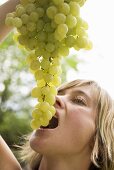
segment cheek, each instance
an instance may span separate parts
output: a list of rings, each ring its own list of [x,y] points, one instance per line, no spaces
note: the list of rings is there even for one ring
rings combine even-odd
[[[88,142],[90,140],[93,135],[95,131],[95,124],[94,120],[87,111],[86,113],[85,110],[81,109],[73,109],[69,112],[67,122],[69,124],[67,124],[69,128],[69,131],[71,131],[72,138],[78,139],[80,143],[80,141],[81,141],[85,142],[83,141]]]

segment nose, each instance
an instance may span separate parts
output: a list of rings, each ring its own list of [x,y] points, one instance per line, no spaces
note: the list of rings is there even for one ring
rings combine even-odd
[[[62,96],[58,96],[57,94],[56,98],[55,105],[54,103],[55,108],[59,108],[63,109],[65,106],[64,101]]]

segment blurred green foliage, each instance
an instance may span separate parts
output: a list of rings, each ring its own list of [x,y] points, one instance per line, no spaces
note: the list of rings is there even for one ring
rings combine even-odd
[[[5,40],[0,45],[0,133],[3,137],[9,146],[11,146],[14,144],[18,144],[22,141],[20,137],[32,131],[31,127],[30,129],[31,112],[36,101],[31,97],[30,93],[35,84],[35,81],[33,76],[29,71],[28,67],[26,63],[26,59],[27,51],[23,49],[19,49],[19,48],[16,42],[14,42],[13,38],[14,32],[11,32]],[[75,54],[71,56],[69,56],[62,60],[62,71],[63,69],[62,78],[62,82],[66,81],[67,70],[72,69],[77,70],[78,61]]]

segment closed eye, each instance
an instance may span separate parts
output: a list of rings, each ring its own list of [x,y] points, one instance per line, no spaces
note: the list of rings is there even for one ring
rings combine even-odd
[[[72,99],[72,103],[73,102],[77,104],[86,106],[87,104],[86,105],[86,100],[81,97],[74,97],[76,98]]]

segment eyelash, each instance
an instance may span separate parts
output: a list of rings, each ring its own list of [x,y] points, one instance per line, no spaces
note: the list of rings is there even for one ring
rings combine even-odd
[[[85,99],[84,99],[80,97],[75,97],[72,101],[79,104],[87,106],[85,105],[87,105]]]

